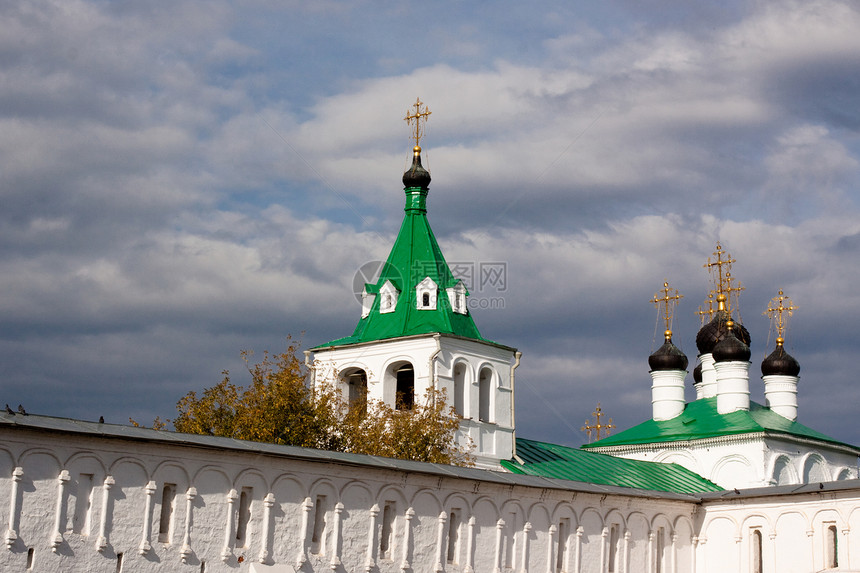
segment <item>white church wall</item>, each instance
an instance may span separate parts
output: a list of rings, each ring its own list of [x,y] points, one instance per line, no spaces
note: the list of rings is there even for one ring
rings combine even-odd
[[[464,471],[464,478],[428,465],[403,463],[400,469],[389,469],[389,463],[356,463],[369,458],[260,445],[259,451],[230,450],[233,441],[201,438],[195,446],[166,443],[177,439],[175,434],[147,432],[166,441],[132,440],[3,428],[0,443],[0,512],[9,542],[0,555],[1,571],[32,571],[266,571],[398,573],[404,571],[431,571],[453,573],[578,573],[638,571],[655,555],[654,531],[663,530],[666,568],[676,559],[678,572],[692,570],[681,556],[691,552],[692,532],[677,523],[689,523],[697,506],[692,497],[686,501],[665,495],[591,486],[476,470]]]
[[[674,462],[703,476],[724,488],[747,488],[771,485],[785,485],[849,479],[856,479],[858,475],[858,457],[852,452],[835,446],[831,447],[808,440],[766,437],[760,434],[743,434],[694,441],[597,448],[594,451],[632,459],[670,463]]]

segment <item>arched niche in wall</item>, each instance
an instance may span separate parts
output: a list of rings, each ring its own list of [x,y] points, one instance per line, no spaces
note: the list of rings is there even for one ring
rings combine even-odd
[[[110,546],[117,552],[127,553],[125,563],[131,567],[131,560],[135,559],[133,549],[137,547],[141,540],[141,532],[145,507],[149,501],[146,487],[150,479],[144,462],[135,458],[127,457],[114,462],[109,470],[115,481],[110,490],[110,498],[106,535]]]
[[[771,541],[775,567],[772,571],[789,571],[797,567],[798,563],[810,563],[812,551],[811,543],[812,539],[807,534],[811,527],[806,515],[798,511],[784,511],[777,516],[774,527],[775,538]]]
[[[771,480],[774,485],[788,485],[798,483],[797,474],[795,469],[789,457],[785,455],[781,455],[775,460],[771,474]]]
[[[455,363],[453,370],[453,394],[452,399],[454,408],[457,414],[462,417],[467,417],[471,414],[468,409],[469,385],[468,377],[469,371],[469,366],[467,362],[460,360]]]
[[[161,463],[155,470],[152,477],[156,487],[154,494],[152,514],[154,518],[152,533],[152,541],[170,545],[182,542],[182,526],[187,518],[186,511],[185,496],[190,485],[190,480],[186,469],[179,462],[169,461]]]
[[[757,478],[756,473],[749,460],[744,456],[737,454],[732,454],[723,457],[716,463],[712,472],[710,480],[725,488],[742,487],[747,487],[757,482]]]
[[[587,570],[600,562],[604,550],[603,546],[604,542],[603,531],[604,523],[599,511],[595,508],[587,508],[582,513],[580,519],[580,523],[583,528],[583,535],[579,538],[581,543],[580,552],[583,569]]]
[[[810,483],[830,481],[829,473],[824,460],[820,455],[813,453],[808,456],[804,462],[803,467],[803,483]]]
[[[492,400],[493,396],[493,386],[496,378],[494,370],[489,366],[482,366],[479,372],[478,381],[478,420],[484,422],[493,422]]]
[[[13,525],[13,529],[17,529],[18,538],[11,549],[15,551],[22,551],[47,539],[45,524],[51,522],[43,515],[53,515],[53,502],[57,494],[57,479],[61,471],[61,465],[54,453],[36,449],[25,452],[19,459],[19,466],[23,468],[23,474],[17,492],[18,500],[16,504],[19,516],[8,516],[9,505],[3,508],[3,518]],[[47,505],[50,509],[46,509],[46,500],[50,500]]]
[[[288,474],[282,474],[275,479],[271,488],[275,501],[272,510],[272,529],[274,537],[272,547],[272,560],[277,563],[293,561],[301,549],[303,542],[297,532],[301,531],[304,512],[302,504],[308,495],[307,487],[298,477]]]
[[[629,538],[627,555],[628,563],[639,564],[644,570],[650,554],[649,541],[648,536],[651,529],[650,523],[647,517],[639,511],[635,511],[627,517],[627,528],[629,532]]]

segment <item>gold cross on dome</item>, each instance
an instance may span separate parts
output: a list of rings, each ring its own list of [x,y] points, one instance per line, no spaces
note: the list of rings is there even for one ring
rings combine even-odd
[[[696,313],[700,318],[703,326],[706,320],[706,315],[709,317],[713,315],[714,311],[713,307],[714,301],[714,291],[710,291],[708,297],[703,304],[708,304],[708,310],[703,310],[703,305],[700,305],[698,310]]]
[[[415,113],[410,113],[409,109],[404,119],[411,128],[412,126],[412,133],[411,137],[415,140],[416,147],[419,146],[420,140],[423,136],[425,131],[424,127],[429,116],[432,113],[426,105],[417,98],[416,103],[411,106],[415,108]]]
[[[782,289],[780,289],[777,296],[771,299],[766,310],[763,314],[768,316],[772,320],[776,318],[777,335],[779,339],[783,339],[787,325],[788,319],[798,307],[794,306],[790,298],[784,295]]]
[[[590,420],[586,420],[584,425],[580,430],[587,432],[588,438],[588,442],[592,443],[592,432],[595,432],[596,440],[599,440],[610,435],[610,430],[617,427],[612,423],[612,419],[610,417],[607,424],[601,424],[600,419],[603,414],[599,403],[598,402],[596,409],[592,414],[595,418],[595,422],[592,426]],[[605,434],[601,433],[605,430]]]
[[[731,313],[733,308],[731,302],[733,295],[735,302],[735,307],[739,307],[739,298],[740,292],[745,290],[740,281],[737,281],[736,286],[732,287],[733,278],[730,271],[727,270],[725,278],[726,284],[727,285],[725,290],[727,298],[726,303],[726,308],[727,312]]]
[[[721,244],[717,241],[716,249],[713,253],[715,260],[713,262],[709,256],[707,263],[703,266],[711,272],[715,285],[715,290],[718,294],[726,292],[725,278],[725,274],[729,273],[731,269],[731,264],[737,261],[728,253],[723,251]],[[723,266],[726,267],[724,272]],[[722,259],[724,255],[726,258]]]
[[[678,290],[674,288],[674,294],[670,295],[673,289],[670,289],[668,281],[664,281],[662,292],[663,292],[662,298],[659,291],[650,301],[659,311],[662,304],[663,308],[662,312],[665,324],[665,330],[668,331],[670,330],[674,307],[683,296],[679,294]]]

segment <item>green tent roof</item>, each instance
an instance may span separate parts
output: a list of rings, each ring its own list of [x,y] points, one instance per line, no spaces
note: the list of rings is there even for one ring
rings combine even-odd
[[[791,421],[768,408],[752,401],[748,411],[741,410],[726,414],[717,413],[717,398],[703,398],[687,404],[683,413],[673,419],[661,421],[649,420],[612,436],[583,446],[585,449],[613,446],[684,441],[750,433],[763,433],[775,437],[797,437],[816,440],[848,448],[860,453],[860,448],[843,443],[799,423]]]
[[[406,196],[405,215],[399,232],[391,251],[376,283],[364,285],[368,293],[377,295],[368,316],[360,319],[352,335],[325,343],[316,347],[321,348],[368,342],[406,336],[435,333],[448,334],[484,341],[468,310],[463,314],[454,312],[445,289],[455,287],[459,281],[452,273],[443,255],[429,224],[426,207],[427,187],[408,186],[404,189]],[[438,288],[435,310],[418,309],[416,303],[416,286],[429,276]],[[398,296],[395,311],[387,313],[380,313],[381,297],[377,294],[388,280],[398,290]],[[420,156],[416,155],[418,165],[420,169]]]
[[[524,462],[502,460],[503,467],[514,473],[534,475],[545,477],[565,479],[596,484],[689,494],[705,492],[720,491],[724,489],[682,466],[672,463],[661,463],[633,460],[595,453],[565,446],[517,438],[516,443],[516,456]]]

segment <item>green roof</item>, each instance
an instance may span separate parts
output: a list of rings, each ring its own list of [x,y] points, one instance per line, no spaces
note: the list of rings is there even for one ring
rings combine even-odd
[[[315,348],[321,348],[389,339],[399,337],[433,333],[450,334],[484,341],[467,309],[465,315],[454,312],[445,289],[455,287],[459,281],[452,273],[443,255],[427,219],[426,205],[427,189],[422,187],[405,187],[406,198],[405,215],[399,232],[391,251],[376,283],[365,285],[366,292],[377,295],[368,316],[360,319],[352,335],[325,343]],[[416,286],[429,276],[437,286],[436,308],[432,310],[416,308]],[[394,312],[380,313],[381,297],[377,294],[388,280],[399,292]]]
[[[661,421],[649,420],[612,436],[583,446],[586,448],[685,441],[751,433],[764,433],[773,437],[796,437],[815,440],[849,448],[860,453],[860,448],[836,440],[795,421],[791,421],[768,408],[752,401],[748,411],[741,410],[725,414],[718,414],[716,398],[703,398],[687,404],[683,413],[673,419]]]
[[[502,466],[512,472],[516,473],[571,480],[589,483],[687,494],[720,491],[724,489],[695,473],[677,464],[633,460],[595,453],[565,446],[517,438],[516,443],[516,456],[524,462],[502,460]]]

